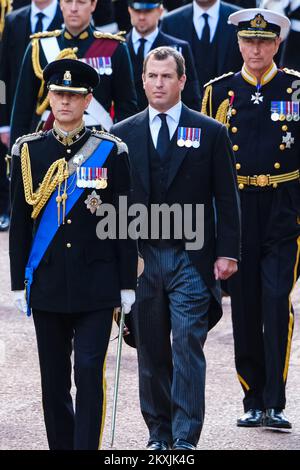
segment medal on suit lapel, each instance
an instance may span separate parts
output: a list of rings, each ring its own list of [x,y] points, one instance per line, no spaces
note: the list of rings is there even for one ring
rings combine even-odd
[[[177,145],[180,147],[184,147],[185,143],[185,139],[186,129],[183,127],[178,127],[177,134]]]
[[[186,128],[187,132],[187,139],[185,141],[185,147],[189,148],[192,147],[192,128]]]
[[[194,128],[193,131],[193,138],[192,147],[196,149],[200,147],[201,129],[199,128]]]

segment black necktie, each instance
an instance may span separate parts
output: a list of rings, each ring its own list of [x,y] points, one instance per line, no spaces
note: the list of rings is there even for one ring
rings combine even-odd
[[[137,71],[138,75],[140,75],[142,74],[144,58],[144,50],[146,39],[142,38],[139,39],[140,44],[138,48],[136,56],[137,64]]]
[[[209,15],[206,13],[205,12],[202,16],[205,22],[202,32],[201,41],[202,43],[208,45],[210,42],[210,29],[208,21]]]
[[[43,19],[45,16],[45,14],[41,12],[36,15],[36,16],[38,19],[38,21],[37,21],[34,33],[42,32],[43,30]]]
[[[163,159],[167,152],[170,142],[170,138],[168,125],[166,119],[167,115],[163,113],[158,114],[158,115],[161,120],[161,126],[158,134],[157,145],[157,150],[161,158]]]

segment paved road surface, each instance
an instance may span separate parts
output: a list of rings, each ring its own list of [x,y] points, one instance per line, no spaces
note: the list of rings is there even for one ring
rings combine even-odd
[[[275,432],[263,429],[242,429],[235,426],[236,418],[242,413],[242,395],[235,373],[233,359],[233,346],[229,300],[225,299],[225,312],[222,320],[210,334],[205,347],[207,360],[206,417],[202,435],[198,448],[210,450],[227,449],[282,449],[293,450],[300,449],[300,334],[299,327],[300,305],[300,288],[298,284],[293,296],[296,309],[296,320],[289,373],[287,392],[287,414],[294,426],[292,432]],[[36,345],[32,320],[21,315],[12,308],[12,304],[9,283],[8,250],[8,235],[0,232],[0,450],[9,449],[47,449],[47,444],[42,415],[40,383]],[[144,449],[147,439],[147,431],[139,411],[136,352],[125,344],[123,348],[121,379],[115,442],[114,449]],[[108,395],[107,400],[107,416],[102,449],[110,449],[110,423],[112,403],[116,345],[115,341],[110,343],[107,365]],[[112,337],[117,333],[114,329]]]

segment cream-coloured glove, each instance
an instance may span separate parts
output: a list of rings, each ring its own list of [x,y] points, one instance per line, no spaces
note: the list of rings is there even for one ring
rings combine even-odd
[[[135,291],[133,290],[127,289],[123,289],[125,290],[121,290],[121,305],[124,310],[124,313],[127,314],[131,311],[132,306],[135,302],[136,297],[135,295]]]
[[[25,291],[23,290],[17,290],[19,291],[14,291],[12,292],[13,296],[13,303],[16,308],[22,313],[27,313],[27,305],[25,297]]]

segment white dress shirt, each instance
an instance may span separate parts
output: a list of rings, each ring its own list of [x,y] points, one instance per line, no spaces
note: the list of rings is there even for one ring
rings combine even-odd
[[[43,13],[45,15],[42,20],[43,27],[43,31],[46,31],[48,29],[54,18],[56,13],[58,1],[57,0],[53,0],[49,6],[42,10],[41,10],[37,7],[33,1],[32,0],[31,7],[31,13],[30,17],[31,27],[31,31],[34,33],[38,20],[37,14],[39,13]]]
[[[198,5],[195,0],[193,2],[193,21],[196,32],[199,39],[201,39],[203,30],[205,24],[205,20],[202,16],[205,12],[208,16],[208,22],[210,29],[210,42],[212,42],[217,28],[219,17],[220,4],[220,0],[217,0],[215,4],[211,7],[209,9],[205,10]]]
[[[143,38],[146,40],[146,41],[144,45],[144,57],[147,55],[151,48],[159,32],[159,28],[156,28],[153,32]],[[138,33],[138,32],[135,27],[133,27],[132,32],[132,42],[135,54],[137,54],[138,49],[140,45],[140,43],[139,39],[143,37]]]
[[[182,103],[180,100],[176,105],[171,108],[164,113],[164,114],[168,115],[166,119],[169,130],[170,140],[171,140],[178,126],[182,108]],[[157,147],[157,143],[159,131],[162,124],[162,122],[159,116],[160,112],[149,105],[149,122],[150,130],[154,146]]]

